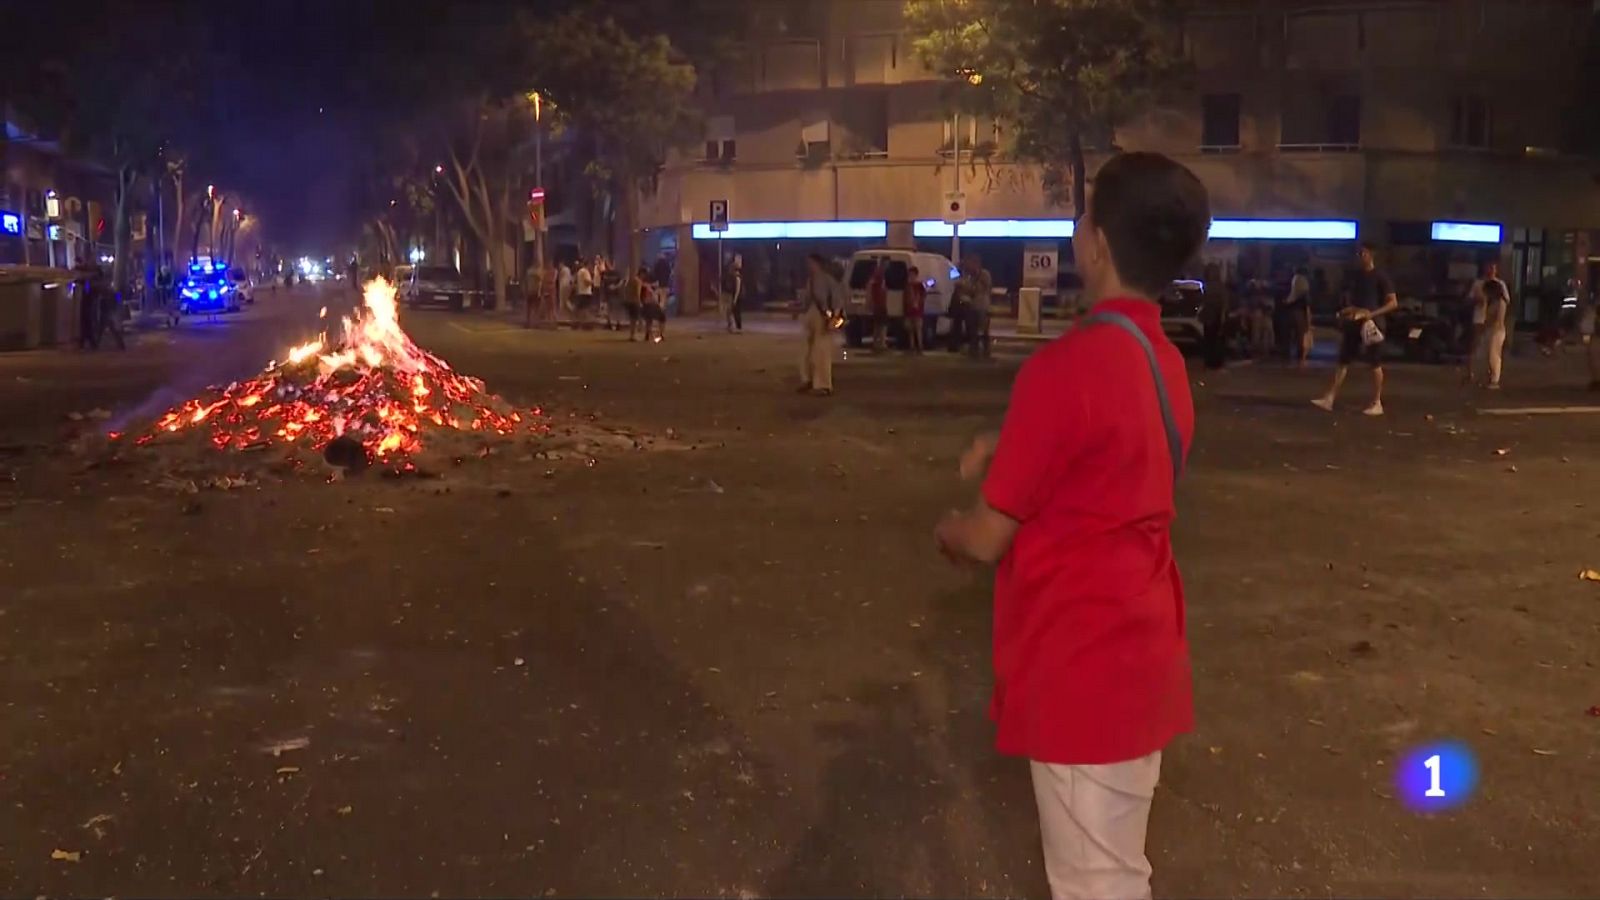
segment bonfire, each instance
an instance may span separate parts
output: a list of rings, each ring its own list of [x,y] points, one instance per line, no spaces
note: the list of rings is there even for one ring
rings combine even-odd
[[[278,447],[295,459],[302,449],[333,454],[330,445],[353,449],[358,444],[366,461],[400,472],[416,471],[415,458],[426,446],[443,441],[446,455],[460,449],[462,438],[482,449],[489,440],[540,430],[540,410],[520,412],[487,391],[481,380],[457,373],[445,361],[417,346],[399,325],[395,287],[380,276],[364,285],[362,309],[343,319],[340,340],[331,342],[326,331],[318,338],[289,350],[284,362],[273,361],[258,377],[214,388],[167,411],[131,442],[140,447],[201,440],[218,451],[257,451]],[[124,436],[114,431],[108,437],[119,442]]]

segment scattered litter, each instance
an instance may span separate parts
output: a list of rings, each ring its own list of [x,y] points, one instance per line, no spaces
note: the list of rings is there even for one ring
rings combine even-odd
[[[1600,704],[1595,706],[1591,706],[1586,712],[1589,717],[1600,717]]]
[[[54,849],[51,854],[51,859],[57,861],[63,861],[77,863],[81,860],[81,851],[67,851],[59,849]]]
[[[1213,755],[1220,755],[1223,751],[1223,747],[1214,745],[1209,747],[1209,752]]]
[[[713,479],[708,479],[708,485],[712,493],[721,494],[725,493],[724,489]]]
[[[1498,731],[1494,729],[1490,728],[1482,728],[1481,731],[1484,734],[1488,736],[1498,736]]]
[[[633,547],[658,550],[665,549],[666,544],[661,542],[647,541],[635,541],[631,543]]]
[[[1369,641],[1363,640],[1357,642],[1350,647],[1349,651],[1352,655],[1363,656],[1369,656],[1375,652],[1375,646]]]
[[[580,381],[583,376],[575,375],[562,375],[557,377],[559,381]]]
[[[1537,748],[1533,748],[1532,751],[1535,755],[1544,756],[1554,756],[1558,755],[1556,751]]]
[[[525,665],[525,659],[521,657],[514,658],[513,665],[516,667],[521,667]]]
[[[1499,448],[1494,451],[1494,455],[1500,457],[1507,456],[1510,452],[1510,448]]]
[[[296,737],[266,744],[260,748],[260,752],[268,753],[275,757],[284,752],[304,749],[310,745],[309,737]]]
[[[105,830],[99,826],[111,821],[114,817],[110,814],[97,814],[81,825],[81,829],[93,831],[98,840],[105,838]]]
[[[1600,582],[1600,571],[1593,569],[1583,569],[1579,575],[1580,579],[1593,582]]]
[[[290,775],[300,773],[300,768],[295,766],[283,766],[277,768],[275,774],[282,775]]]
[[[341,807],[336,810],[337,814],[343,816],[352,814],[353,808],[350,804],[345,806]]]
[[[1508,473],[1515,473],[1518,471],[1516,465],[1511,465],[1506,467],[1505,471]]]

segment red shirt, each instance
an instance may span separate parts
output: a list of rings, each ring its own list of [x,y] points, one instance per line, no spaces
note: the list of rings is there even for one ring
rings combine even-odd
[[[921,281],[909,281],[905,288],[903,296],[903,311],[905,316],[918,317],[923,315],[926,292],[926,287]]]
[[[1171,549],[1170,526],[1175,516],[1171,462],[1159,405],[1146,356],[1130,334],[1105,324],[1070,331],[1032,356],[1017,375],[999,442],[982,489],[987,503],[1021,524],[996,574],[993,648],[996,682],[990,714],[998,723],[997,747],[1003,753],[1058,764],[1101,764],[1132,760],[1157,750],[1194,725],[1182,585]],[[1184,359],[1162,332],[1156,303],[1116,298],[1095,307],[1128,315],[1154,344],[1186,454],[1193,436],[1194,412]]]

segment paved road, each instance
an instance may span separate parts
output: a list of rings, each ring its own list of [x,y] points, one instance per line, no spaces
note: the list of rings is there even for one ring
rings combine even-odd
[[[147,468],[86,468],[51,445],[0,459],[0,676],[7,688],[0,703],[0,894],[337,894],[1041,895],[1043,888],[1026,767],[989,749],[986,578],[944,568],[927,537],[936,514],[968,496],[950,474],[964,440],[999,415],[1016,362],[850,354],[832,401],[793,395],[795,336],[782,330],[734,337],[674,322],[666,344],[630,344],[611,333],[529,332],[480,317],[427,313],[407,317],[420,341],[522,405],[544,405],[558,424],[628,427],[649,450],[562,447],[558,459],[505,453],[437,482],[295,480],[194,496],[162,491]],[[1200,728],[1170,748],[1150,834],[1159,896],[1589,896],[1600,886],[1591,784],[1600,740],[1600,592],[1575,574],[1600,562],[1591,504],[1600,480],[1591,462],[1600,416],[1482,416],[1477,407],[1583,402],[1575,360],[1516,359],[1503,397],[1461,394],[1446,371],[1397,367],[1388,419],[1322,414],[1305,403],[1328,374],[1252,366],[1195,376],[1201,435],[1181,492],[1178,550],[1188,585]],[[163,382],[212,366],[244,375],[288,342],[317,297],[311,294],[227,326],[142,347],[117,360],[46,354],[0,358],[0,444],[52,433],[63,398],[125,410]],[[1394,801],[1389,771],[1401,749],[1437,735],[1466,739],[1484,762],[1481,796],[1453,816],[1417,818]]]

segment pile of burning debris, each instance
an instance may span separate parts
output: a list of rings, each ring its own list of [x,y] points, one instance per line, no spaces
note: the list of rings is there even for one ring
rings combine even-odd
[[[342,320],[342,335],[336,344],[324,336],[290,350],[284,362],[273,362],[257,377],[209,390],[173,408],[140,433],[108,433],[113,451],[126,454],[162,448],[165,458],[187,449],[194,464],[207,468],[208,455],[268,453],[262,458],[297,470],[318,457],[338,469],[357,470],[373,465],[393,474],[430,473],[452,460],[489,455],[495,442],[538,435],[549,429],[539,409],[519,411],[488,391],[480,380],[454,372],[446,362],[416,346],[399,325],[393,285],[379,277],[364,287],[364,308]]]

